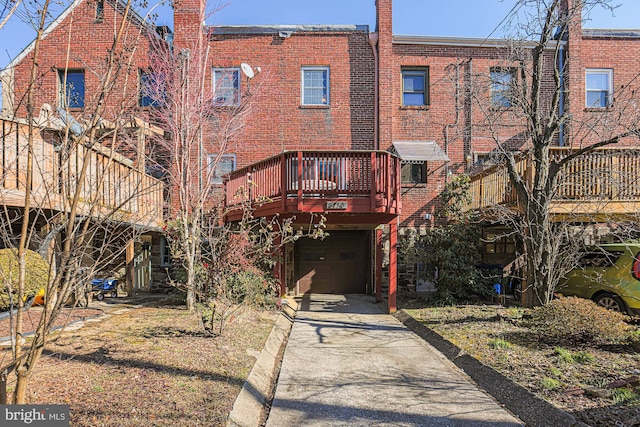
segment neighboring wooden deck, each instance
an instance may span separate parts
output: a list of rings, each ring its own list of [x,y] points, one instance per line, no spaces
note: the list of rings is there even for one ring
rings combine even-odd
[[[555,220],[604,220],[634,218],[640,213],[640,149],[615,147],[599,149],[574,160],[561,170],[551,212]],[[507,206],[513,209],[519,209],[518,198],[510,183],[506,168],[502,165],[495,165],[471,177],[471,191],[472,201],[467,208],[479,210],[498,205]],[[533,177],[533,165],[529,158],[523,156],[517,162],[518,171],[530,184]],[[553,159],[568,155],[570,149],[557,147],[551,149]]]
[[[163,201],[163,183],[135,167],[132,161],[98,144],[92,147],[78,142],[70,151],[61,149],[53,133],[36,128],[34,136],[33,174],[31,204],[32,208],[50,211],[69,212],[71,199],[80,184],[77,179],[85,161],[89,162],[86,176],[83,181],[80,196],[79,214],[106,218],[110,220],[121,221],[142,227],[162,227]],[[11,207],[24,207],[27,167],[28,125],[2,119],[0,133],[0,147],[2,170],[0,178],[0,204]]]
[[[396,216],[400,210],[400,159],[390,153],[383,151],[294,151],[281,154],[232,172],[225,184],[226,204],[228,210],[227,221],[235,221],[241,218],[243,205],[249,204],[254,211],[254,216],[270,216],[276,214],[323,213],[329,212],[347,214],[379,214],[381,218]],[[354,222],[362,221],[364,216],[359,216]]]

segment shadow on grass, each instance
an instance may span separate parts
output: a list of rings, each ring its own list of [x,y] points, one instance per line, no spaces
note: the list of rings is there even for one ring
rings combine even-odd
[[[237,376],[223,375],[214,372],[201,369],[192,368],[188,369],[149,361],[114,357],[109,348],[103,346],[90,353],[84,354],[70,353],[58,351],[53,352],[48,350],[43,351],[43,355],[68,360],[90,364],[97,364],[121,368],[123,367],[130,368],[149,370],[159,373],[177,376],[194,377],[205,380],[209,380],[231,384],[237,386],[242,386],[245,380]]]
[[[215,338],[220,336],[209,331],[201,330],[195,330],[179,329],[167,326],[156,326],[158,327],[146,328],[142,335],[145,338],[179,338],[183,337],[198,338]]]

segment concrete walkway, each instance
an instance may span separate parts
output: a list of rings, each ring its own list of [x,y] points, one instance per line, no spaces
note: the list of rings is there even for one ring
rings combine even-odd
[[[313,294],[302,299],[286,348],[274,400],[266,427],[295,426],[515,426],[524,424],[505,410],[490,396],[480,389],[457,367],[431,346],[418,337],[392,316],[383,313],[370,297],[360,295],[340,296]]]

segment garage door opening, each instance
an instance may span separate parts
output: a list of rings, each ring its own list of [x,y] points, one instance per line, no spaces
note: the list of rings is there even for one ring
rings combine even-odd
[[[337,294],[363,294],[367,292],[367,283],[371,283],[370,276],[370,254],[369,249],[370,231],[329,231],[330,235],[323,240],[301,239],[296,244],[295,263],[296,278],[293,291],[298,295],[308,293]]]

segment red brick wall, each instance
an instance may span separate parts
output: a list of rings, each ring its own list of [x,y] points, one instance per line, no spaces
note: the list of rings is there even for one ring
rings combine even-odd
[[[640,82],[637,77],[640,69],[640,42],[637,38],[611,37],[579,37],[578,40],[569,39],[569,64],[570,68],[569,87],[569,102],[572,114],[573,137],[567,142],[576,146],[605,140],[636,126],[639,119],[637,105],[637,95],[640,91]],[[613,73],[613,88],[614,100],[610,109],[586,109],[585,90],[585,73],[588,68],[612,69]],[[637,138],[627,138],[622,143],[626,145],[639,143]]]
[[[262,70],[250,82],[252,99],[251,113],[242,132],[228,144],[227,153],[237,155],[237,166],[242,167],[287,150],[373,150],[374,120],[374,64],[372,50],[368,43],[368,34],[362,31],[328,32],[321,33],[307,32],[295,32],[288,38],[279,37],[277,31],[273,34],[223,35],[216,33],[214,28],[209,54],[211,68],[238,68],[243,61]],[[301,106],[301,69],[305,66],[328,66],[330,70],[330,106]],[[248,81],[241,73],[241,92],[246,91]],[[211,90],[212,77],[206,78],[207,90]],[[211,150],[216,151],[216,146],[209,146]]]
[[[505,111],[499,112],[502,125],[489,129],[487,115],[494,114],[488,107],[490,93],[489,75],[491,67],[514,65],[507,62],[507,50],[491,46],[481,47],[439,44],[408,44],[392,43],[392,0],[377,0],[380,48],[380,149],[390,149],[393,141],[408,140],[435,140],[448,155],[451,162],[427,162],[427,184],[403,184],[401,226],[428,226],[438,223],[436,213],[440,204],[439,195],[444,188],[448,175],[466,172],[469,166],[468,159],[474,152],[485,153],[496,148],[493,131],[497,131],[500,141],[518,146],[522,144],[520,133],[523,129],[513,112]],[[429,67],[429,107],[402,107],[402,83],[401,72],[403,67]],[[431,220],[423,219],[426,213],[433,215]]]
[[[49,103],[54,109],[59,105],[58,69],[83,69],[85,76],[85,110],[72,111],[74,115],[86,118],[93,114],[98,104],[98,89],[101,80],[106,77],[108,53],[112,47],[115,32],[119,29],[123,16],[114,10],[109,1],[104,2],[104,17],[100,22],[96,21],[95,2],[87,0],[78,5],[61,23],[41,41],[38,57],[39,75],[36,85],[34,108],[36,116],[42,104]],[[149,51],[149,43],[144,32],[140,32],[140,27],[131,22],[126,22],[121,40],[116,49],[117,66],[111,78],[117,82],[103,102],[105,109],[100,115],[107,119],[112,119],[122,112],[137,108],[138,95],[138,69],[147,66],[148,62],[146,56]],[[24,104],[33,61],[33,51],[15,67],[15,104],[19,116],[25,114]]]

